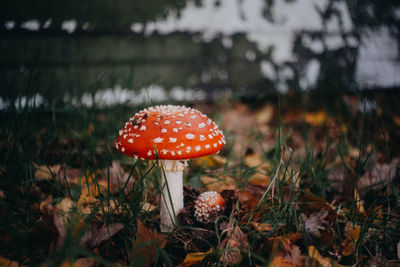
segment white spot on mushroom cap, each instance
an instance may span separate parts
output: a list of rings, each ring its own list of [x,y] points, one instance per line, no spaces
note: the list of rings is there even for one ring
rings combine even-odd
[[[142,125],[139,130],[141,131],[145,131],[146,130],[146,126],[144,125]]]
[[[201,146],[199,145],[200,146],[196,146],[195,149],[196,151],[200,151],[201,150]]]
[[[129,144],[130,143],[133,143],[133,139],[131,138],[132,139],[128,139]]]
[[[170,137],[169,140],[170,143],[175,143],[177,140],[177,138]]]
[[[188,133],[184,136],[188,139],[191,140],[195,138],[195,135]]]
[[[182,124],[182,121],[177,120],[176,123],[176,124],[180,125],[178,124]]]
[[[177,133],[178,131],[178,129],[177,128],[173,128],[173,132]]]
[[[169,120],[165,120],[164,123],[166,125],[170,124],[170,121]]]
[[[207,143],[205,146],[206,149],[209,149],[210,147],[209,143],[208,145]]]
[[[163,129],[162,128],[161,133],[167,133],[167,129]]]
[[[199,135],[200,139],[200,141],[204,141],[207,139],[203,136],[205,135]]]
[[[199,128],[203,128],[207,125],[206,124],[202,122],[203,123],[199,123],[198,126]]]
[[[150,149],[147,153],[147,156],[151,156],[152,155],[152,151]]]
[[[122,147],[121,150],[123,153],[125,151],[125,147]]]
[[[161,143],[163,140],[163,138],[158,137],[154,139],[154,143]]]

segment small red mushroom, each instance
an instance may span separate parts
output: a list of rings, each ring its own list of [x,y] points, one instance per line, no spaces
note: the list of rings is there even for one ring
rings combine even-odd
[[[200,222],[205,224],[214,222],[217,217],[224,211],[225,206],[225,202],[221,195],[214,191],[207,191],[200,194],[196,200],[194,208],[195,210],[194,215],[196,219]]]
[[[124,128],[119,132],[119,136],[116,143],[116,148],[121,152],[129,156],[142,159],[159,159],[160,166],[163,170],[163,177],[162,181],[163,195],[161,202],[161,229],[163,232],[172,230],[175,220],[176,213],[183,208],[183,182],[182,177],[187,159],[199,157],[217,153],[224,146],[225,142],[223,133],[213,121],[196,109],[190,108],[184,106],[166,105],[147,108],[137,113],[126,123]]]

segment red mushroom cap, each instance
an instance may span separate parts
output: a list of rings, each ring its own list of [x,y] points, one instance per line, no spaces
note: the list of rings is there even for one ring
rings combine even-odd
[[[200,194],[196,200],[194,208],[195,210],[194,215],[196,219],[200,222],[205,223],[211,223],[221,214],[225,207],[225,202],[221,195],[214,191],[207,191]]]
[[[223,133],[213,121],[199,111],[195,109],[182,106],[166,105],[147,108],[134,115],[120,132],[116,144],[116,148],[123,153],[132,157],[138,157],[144,159],[165,159],[174,160],[194,158],[216,153],[224,146],[225,142]]]

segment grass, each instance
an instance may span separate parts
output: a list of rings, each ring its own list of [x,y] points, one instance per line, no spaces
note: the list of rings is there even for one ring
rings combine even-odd
[[[264,124],[269,126],[268,133],[257,128],[239,133],[233,129],[224,129],[228,142],[221,154],[224,162],[192,161],[185,175],[186,183],[195,186],[186,192],[189,202],[200,191],[212,188],[213,184],[223,182],[221,189],[237,189],[225,191],[225,196],[231,206],[213,226],[205,226],[181,220],[177,230],[169,235],[159,234],[160,171],[155,162],[137,161],[126,157],[116,151],[113,144],[119,130],[133,113],[143,108],[121,105],[105,108],[64,105],[59,107],[31,106],[9,107],[0,112],[0,216],[0,260],[31,266],[43,264],[51,266],[78,263],[84,259],[93,265],[111,266],[116,265],[178,265],[190,253],[210,251],[195,262],[199,266],[239,264],[249,266],[285,263],[304,265],[314,262],[323,265],[324,261],[346,265],[365,265],[374,262],[382,266],[399,263],[396,253],[400,237],[398,168],[391,171],[397,172],[392,178],[382,177],[380,185],[369,184],[375,188],[358,188],[368,170],[378,168],[381,175],[390,176],[384,169],[398,157],[399,137],[399,125],[394,123],[399,117],[395,100],[382,94],[378,96],[367,96],[377,101],[377,109],[368,113],[350,110],[352,106],[334,103],[329,107],[321,107],[306,95],[297,96],[304,102],[293,106],[292,97],[283,98],[279,105],[272,103],[275,113],[272,119]],[[235,109],[239,103],[215,103],[198,106],[211,108],[214,112],[210,115],[224,125],[224,116],[216,113]],[[117,181],[111,164],[121,164],[125,179]],[[50,175],[40,178],[37,171],[44,167]],[[205,175],[216,179],[210,184],[203,184]],[[238,135],[242,135],[241,151],[236,149]],[[266,184],[254,183],[253,177],[261,177]],[[256,115],[258,107],[248,108],[249,114]],[[322,109],[324,116],[322,120],[315,114]],[[320,231],[314,232],[308,226],[321,227]],[[357,96],[352,101],[362,102],[363,97]],[[52,171],[55,165],[65,172]],[[255,163],[250,162],[252,156],[260,160]],[[260,225],[268,229],[261,230],[255,226]],[[312,253],[314,246],[320,254]],[[273,143],[266,149],[264,143]]]

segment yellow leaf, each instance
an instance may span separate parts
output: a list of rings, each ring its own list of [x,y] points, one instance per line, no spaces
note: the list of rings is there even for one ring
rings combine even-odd
[[[191,162],[194,166],[201,167],[209,169],[218,168],[220,168],[224,166],[226,162],[226,159],[218,155],[208,155],[210,156],[206,156],[197,158],[191,160]]]
[[[259,232],[264,232],[271,231],[272,229],[272,225],[268,224],[269,223],[264,223],[252,222],[253,227]]]
[[[325,122],[326,118],[326,113],[323,111],[316,111],[318,112],[306,113],[305,115],[305,119],[306,123],[307,123],[313,126],[320,126]]]
[[[324,257],[321,255],[320,254],[318,250],[313,246],[309,246],[308,249],[308,253],[310,258],[312,262],[316,262],[322,266],[323,267],[343,267],[345,266],[338,263],[334,260],[330,258]]]
[[[204,184],[207,190],[212,191],[222,192],[224,190],[233,190],[236,188],[234,179],[228,176],[223,175],[218,178],[216,178],[208,176],[202,176],[200,177],[200,181]]]
[[[180,266],[181,267],[187,267],[191,266],[200,262],[207,256],[211,254],[212,254],[212,248],[211,248],[206,252],[188,253],[185,258],[183,262]]]
[[[38,165],[34,164],[34,166],[36,169],[34,175],[38,180],[43,180],[52,179],[53,177],[54,176],[58,174],[61,167],[61,165],[59,164],[50,166]]]

